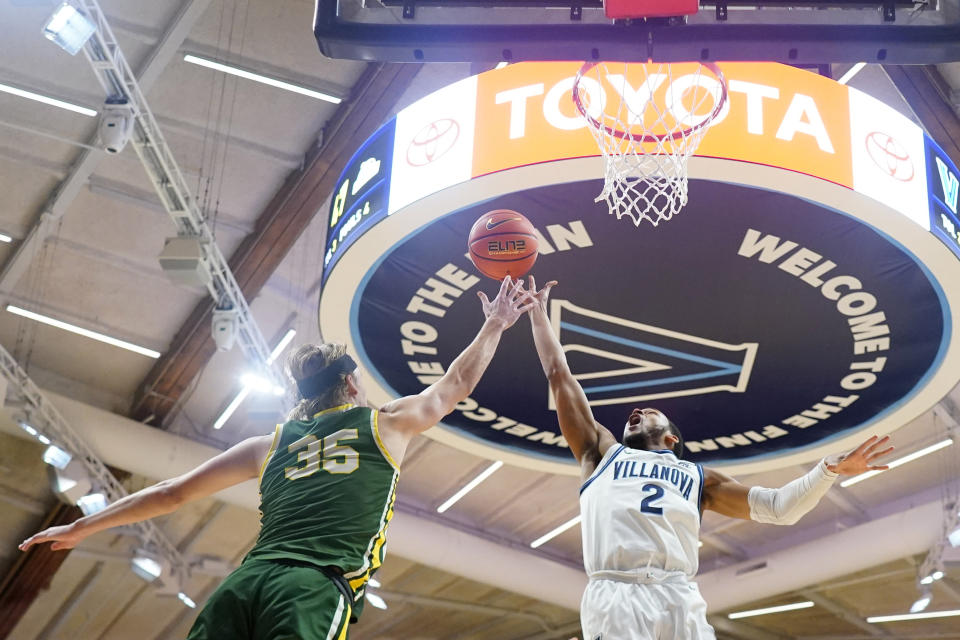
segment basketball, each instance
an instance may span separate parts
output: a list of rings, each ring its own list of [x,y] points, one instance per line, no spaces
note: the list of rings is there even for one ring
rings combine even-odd
[[[535,262],[538,254],[538,241],[534,227],[526,217],[515,211],[504,209],[499,209],[485,213],[472,225],[468,240],[468,247],[470,259],[482,274],[499,281],[508,275],[516,279],[527,273]]]

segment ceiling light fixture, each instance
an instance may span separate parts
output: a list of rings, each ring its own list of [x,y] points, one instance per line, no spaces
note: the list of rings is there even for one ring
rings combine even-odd
[[[140,578],[149,582],[156,580],[163,572],[163,566],[158,558],[151,554],[140,551],[131,560],[131,569]]]
[[[530,548],[537,548],[581,522],[582,516],[579,515],[565,523],[560,525],[544,535],[530,543]]]
[[[333,95],[270,77],[240,68],[191,54],[186,54],[183,59],[187,62],[267,85],[329,102],[335,104],[340,104],[342,99]]]
[[[837,82],[840,84],[846,84],[866,66],[866,62],[858,62],[851,67],[847,72],[845,72]]]
[[[258,374],[249,372],[241,375],[241,382],[244,387],[249,390],[264,393],[268,393],[279,396],[283,395],[285,391],[283,387],[275,384],[270,380]]]
[[[385,610],[388,608],[386,603],[383,598],[378,595],[374,593],[367,592],[365,598],[369,601],[371,605],[379,609]]]
[[[296,335],[296,330],[292,329],[289,329],[277,344],[271,352],[267,360],[267,364],[272,364],[284,351]]]
[[[155,359],[160,357],[161,353],[141,346],[96,332],[37,313],[12,305],[7,305],[6,310],[11,313],[80,335],[89,338],[131,351]]]
[[[39,433],[35,428],[28,424],[24,422],[20,421],[19,424],[22,429],[30,435],[34,437],[38,437]]]
[[[42,458],[44,462],[62,470],[68,465],[72,458],[71,454],[55,445],[49,445],[43,454]]]
[[[804,601],[789,604],[739,612],[728,614],[728,619],[737,619],[756,616],[809,608],[815,606],[815,603],[811,601]]]
[[[99,512],[105,509],[108,505],[107,499],[103,493],[95,492],[86,495],[78,499],[76,503],[86,517]]]
[[[0,83],[0,92],[6,93],[70,111],[91,117],[96,116],[98,111],[92,109],[57,99],[47,96]]]
[[[960,527],[958,527],[947,535],[947,539],[951,546],[955,548],[960,546]]]
[[[214,421],[213,427],[216,431],[222,428],[250,393],[250,388],[245,386]],[[283,352],[290,343],[296,334],[295,329],[290,329],[284,335],[271,352],[267,360],[267,364],[272,364]]]
[[[953,444],[953,439],[947,438],[934,444],[902,457],[887,463],[889,467],[888,471],[907,463],[916,460]],[[845,488],[848,487],[885,472],[885,471],[869,471],[852,477],[842,482],[840,486]]]
[[[503,462],[498,460],[490,465],[437,508],[437,513],[443,513],[467,494],[475,488],[501,467],[503,466]]]
[[[84,14],[67,2],[63,2],[52,15],[44,25],[42,32],[44,36],[72,55],[76,55],[83,47],[96,30],[94,23]]]
[[[940,611],[880,616],[875,616],[866,618],[867,623],[879,623],[901,621],[915,620],[945,617],[960,616],[960,609],[956,610]]]
[[[910,608],[910,613],[918,613],[924,611],[931,602],[931,595],[929,592],[924,594],[917,600],[913,604]]]

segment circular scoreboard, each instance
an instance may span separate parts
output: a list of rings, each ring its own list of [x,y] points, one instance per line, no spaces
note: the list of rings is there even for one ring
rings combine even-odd
[[[869,96],[820,76],[774,63],[721,64],[730,87],[727,104],[690,163],[689,203],[674,219],[655,228],[615,219],[595,198],[602,189],[603,166],[593,139],[569,97],[578,63],[521,63],[459,81],[408,106],[364,143],[343,172],[331,204],[318,320],[325,339],[343,341],[371,375],[366,380],[373,403],[418,392],[437,380],[484,323],[476,290],[493,294],[499,285],[476,272],[466,254],[467,233],[478,216],[495,208],[519,211],[535,225],[541,252],[532,272],[540,283],[556,279],[548,315],[597,419],[619,437],[632,407],[653,406],[665,412],[684,432],[689,458],[740,473],[805,461],[849,446],[869,433],[890,432],[932,407],[960,379],[960,350],[953,338],[954,312],[960,304],[960,223],[957,217],[958,171],[947,155],[908,118]],[[477,388],[429,436],[484,456],[547,471],[578,473],[560,429],[525,317],[505,333],[491,365]],[[643,65],[634,65],[625,76],[598,83],[599,99],[630,99]],[[682,65],[674,65],[674,82],[684,82]]]

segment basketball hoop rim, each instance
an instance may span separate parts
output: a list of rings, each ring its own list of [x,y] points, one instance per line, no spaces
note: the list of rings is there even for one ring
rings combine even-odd
[[[602,61],[586,61],[578,71],[572,89],[573,101],[579,113],[596,129],[602,130],[608,135],[623,140],[628,140],[652,143],[681,138],[701,129],[708,127],[718,116],[726,103],[728,96],[728,87],[724,74],[717,64],[712,62],[698,62],[701,66],[706,68],[714,74],[720,83],[721,87],[721,95],[713,111],[704,121],[694,126],[671,133],[662,135],[646,134],[642,136],[638,136],[604,125],[588,113],[582,103],[578,89],[583,76]]]

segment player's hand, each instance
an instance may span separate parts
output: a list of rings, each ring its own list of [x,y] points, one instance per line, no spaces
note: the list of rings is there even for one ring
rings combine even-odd
[[[879,471],[886,470],[889,466],[874,464],[880,458],[889,454],[894,450],[894,446],[884,447],[890,440],[889,436],[882,437],[872,436],[851,452],[834,458],[827,458],[826,465],[829,471],[843,475],[853,476],[868,471]]]
[[[547,312],[547,306],[550,290],[559,283],[555,280],[547,282],[541,290],[537,292],[534,276],[530,275],[528,278],[529,289],[526,293],[527,299],[534,303],[531,308],[537,308],[545,313]]]
[[[481,299],[483,311],[487,319],[500,323],[503,330],[513,325],[520,316],[535,305],[536,301],[531,301],[520,280],[514,281],[507,275],[502,282],[497,296],[491,301],[481,290],[477,295]]]
[[[19,546],[20,551],[27,551],[32,545],[52,542],[51,550],[71,549],[85,538],[72,523],[67,525],[51,527],[35,534],[22,542]]]

